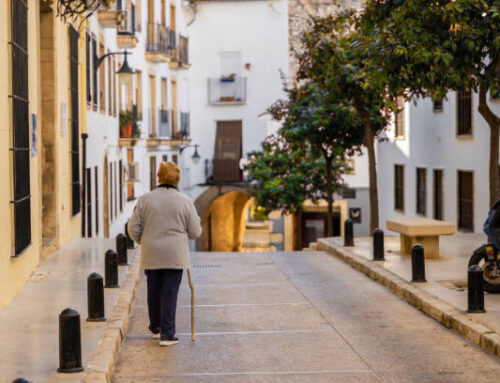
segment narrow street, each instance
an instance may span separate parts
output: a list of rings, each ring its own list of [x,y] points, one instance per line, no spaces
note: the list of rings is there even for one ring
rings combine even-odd
[[[134,305],[127,336],[122,346],[113,377],[113,383],[200,382],[408,382],[498,382],[500,367],[498,360],[432,320],[379,285],[335,258],[323,252],[282,252],[278,253],[193,253],[193,276],[197,294],[197,340],[192,344],[190,333],[190,292],[185,275],[180,293],[177,323],[180,345],[161,349],[148,333],[145,281],[142,277]]]

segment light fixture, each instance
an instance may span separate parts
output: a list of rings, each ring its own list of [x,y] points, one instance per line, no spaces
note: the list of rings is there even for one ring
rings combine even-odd
[[[127,56],[130,53],[127,51],[124,52],[125,57],[124,61],[121,67],[116,73],[118,74],[120,83],[125,86],[129,84],[132,80],[133,74],[135,73],[130,67],[128,63]]]
[[[197,165],[200,161],[201,157],[198,152],[198,144],[194,145],[195,149],[195,151],[193,155],[191,157],[194,165]]]

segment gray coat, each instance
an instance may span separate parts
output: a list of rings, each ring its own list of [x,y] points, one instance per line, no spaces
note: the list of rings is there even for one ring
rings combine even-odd
[[[128,225],[128,231],[133,240],[141,245],[141,264],[144,269],[186,269],[190,266],[189,245],[188,239],[197,239],[201,234],[202,230],[199,217],[191,199],[175,189],[160,187],[140,197]]]

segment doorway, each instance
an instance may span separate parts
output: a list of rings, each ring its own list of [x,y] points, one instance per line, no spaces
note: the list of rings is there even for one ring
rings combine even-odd
[[[40,39],[41,43],[40,58],[40,74],[41,102],[41,109],[39,127],[41,160],[42,164],[41,175],[42,199],[42,241],[44,250],[50,247],[56,247],[58,235],[57,200],[57,137],[56,133],[57,127],[56,119],[57,111],[56,82],[55,43],[54,15],[51,7],[40,7]]]
[[[316,242],[319,238],[323,238],[327,236],[327,225],[328,217],[327,213],[319,213],[303,213],[301,219],[301,248],[307,248],[310,243]],[[333,236],[341,236],[341,216],[340,212],[333,212]]]

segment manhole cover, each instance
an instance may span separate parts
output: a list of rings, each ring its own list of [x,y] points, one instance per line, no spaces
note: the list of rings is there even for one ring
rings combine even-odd
[[[192,268],[199,269],[216,268],[222,268],[222,264],[196,264],[192,266],[194,267]]]

